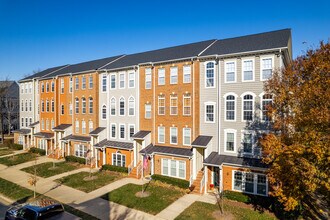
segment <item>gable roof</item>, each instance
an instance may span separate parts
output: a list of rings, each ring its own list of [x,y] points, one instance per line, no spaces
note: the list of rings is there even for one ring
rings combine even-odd
[[[218,55],[224,55],[238,53],[270,49],[288,47],[291,36],[291,29],[282,29],[284,30],[279,30],[244,36],[219,40],[202,53],[201,56]]]
[[[30,80],[37,78],[42,77],[55,72],[64,68],[68,66],[69,65],[63,65],[61,66],[60,66],[49,68],[40,72],[34,74],[30,76],[24,78],[18,81],[20,82]]]

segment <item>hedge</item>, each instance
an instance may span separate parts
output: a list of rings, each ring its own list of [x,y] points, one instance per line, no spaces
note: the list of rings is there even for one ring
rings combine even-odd
[[[171,177],[160,175],[154,174],[153,176],[152,174],[152,179],[155,180],[156,180],[167,183],[174,186],[179,186],[177,187],[183,188],[185,189],[189,187],[189,181],[181,179]]]
[[[224,191],[224,197],[230,200],[232,200],[245,203],[249,203],[250,199],[249,195],[245,194],[241,192],[227,191],[228,190]]]
[[[35,153],[38,154],[42,156],[46,154],[46,151],[42,149],[33,147],[29,149],[30,154],[31,153]]]
[[[17,144],[13,144],[12,142],[9,146],[9,148],[13,149],[14,150],[22,150],[23,149],[23,145]]]
[[[67,162],[74,162],[82,164],[86,164],[86,162],[85,158],[82,158],[74,156],[66,156],[65,159]]]
[[[105,165],[102,166],[101,170],[108,170],[118,172],[128,173],[128,168],[124,167],[117,166],[105,164]]]

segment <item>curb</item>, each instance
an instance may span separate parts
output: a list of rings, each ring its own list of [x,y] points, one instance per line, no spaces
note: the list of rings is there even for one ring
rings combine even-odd
[[[12,205],[15,201],[1,194],[0,195],[0,202],[4,203],[6,205]]]

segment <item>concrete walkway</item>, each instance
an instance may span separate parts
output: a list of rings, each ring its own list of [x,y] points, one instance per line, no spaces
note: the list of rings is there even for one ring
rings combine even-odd
[[[0,156],[0,158],[7,157],[8,156],[12,156],[18,154],[26,153],[26,151],[24,150],[17,150],[13,152],[13,153],[5,155]]]

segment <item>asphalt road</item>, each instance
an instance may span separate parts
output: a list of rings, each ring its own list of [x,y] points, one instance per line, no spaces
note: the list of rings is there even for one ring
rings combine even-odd
[[[4,219],[5,214],[6,210],[10,207],[8,206],[1,201],[0,202],[0,220]]]

